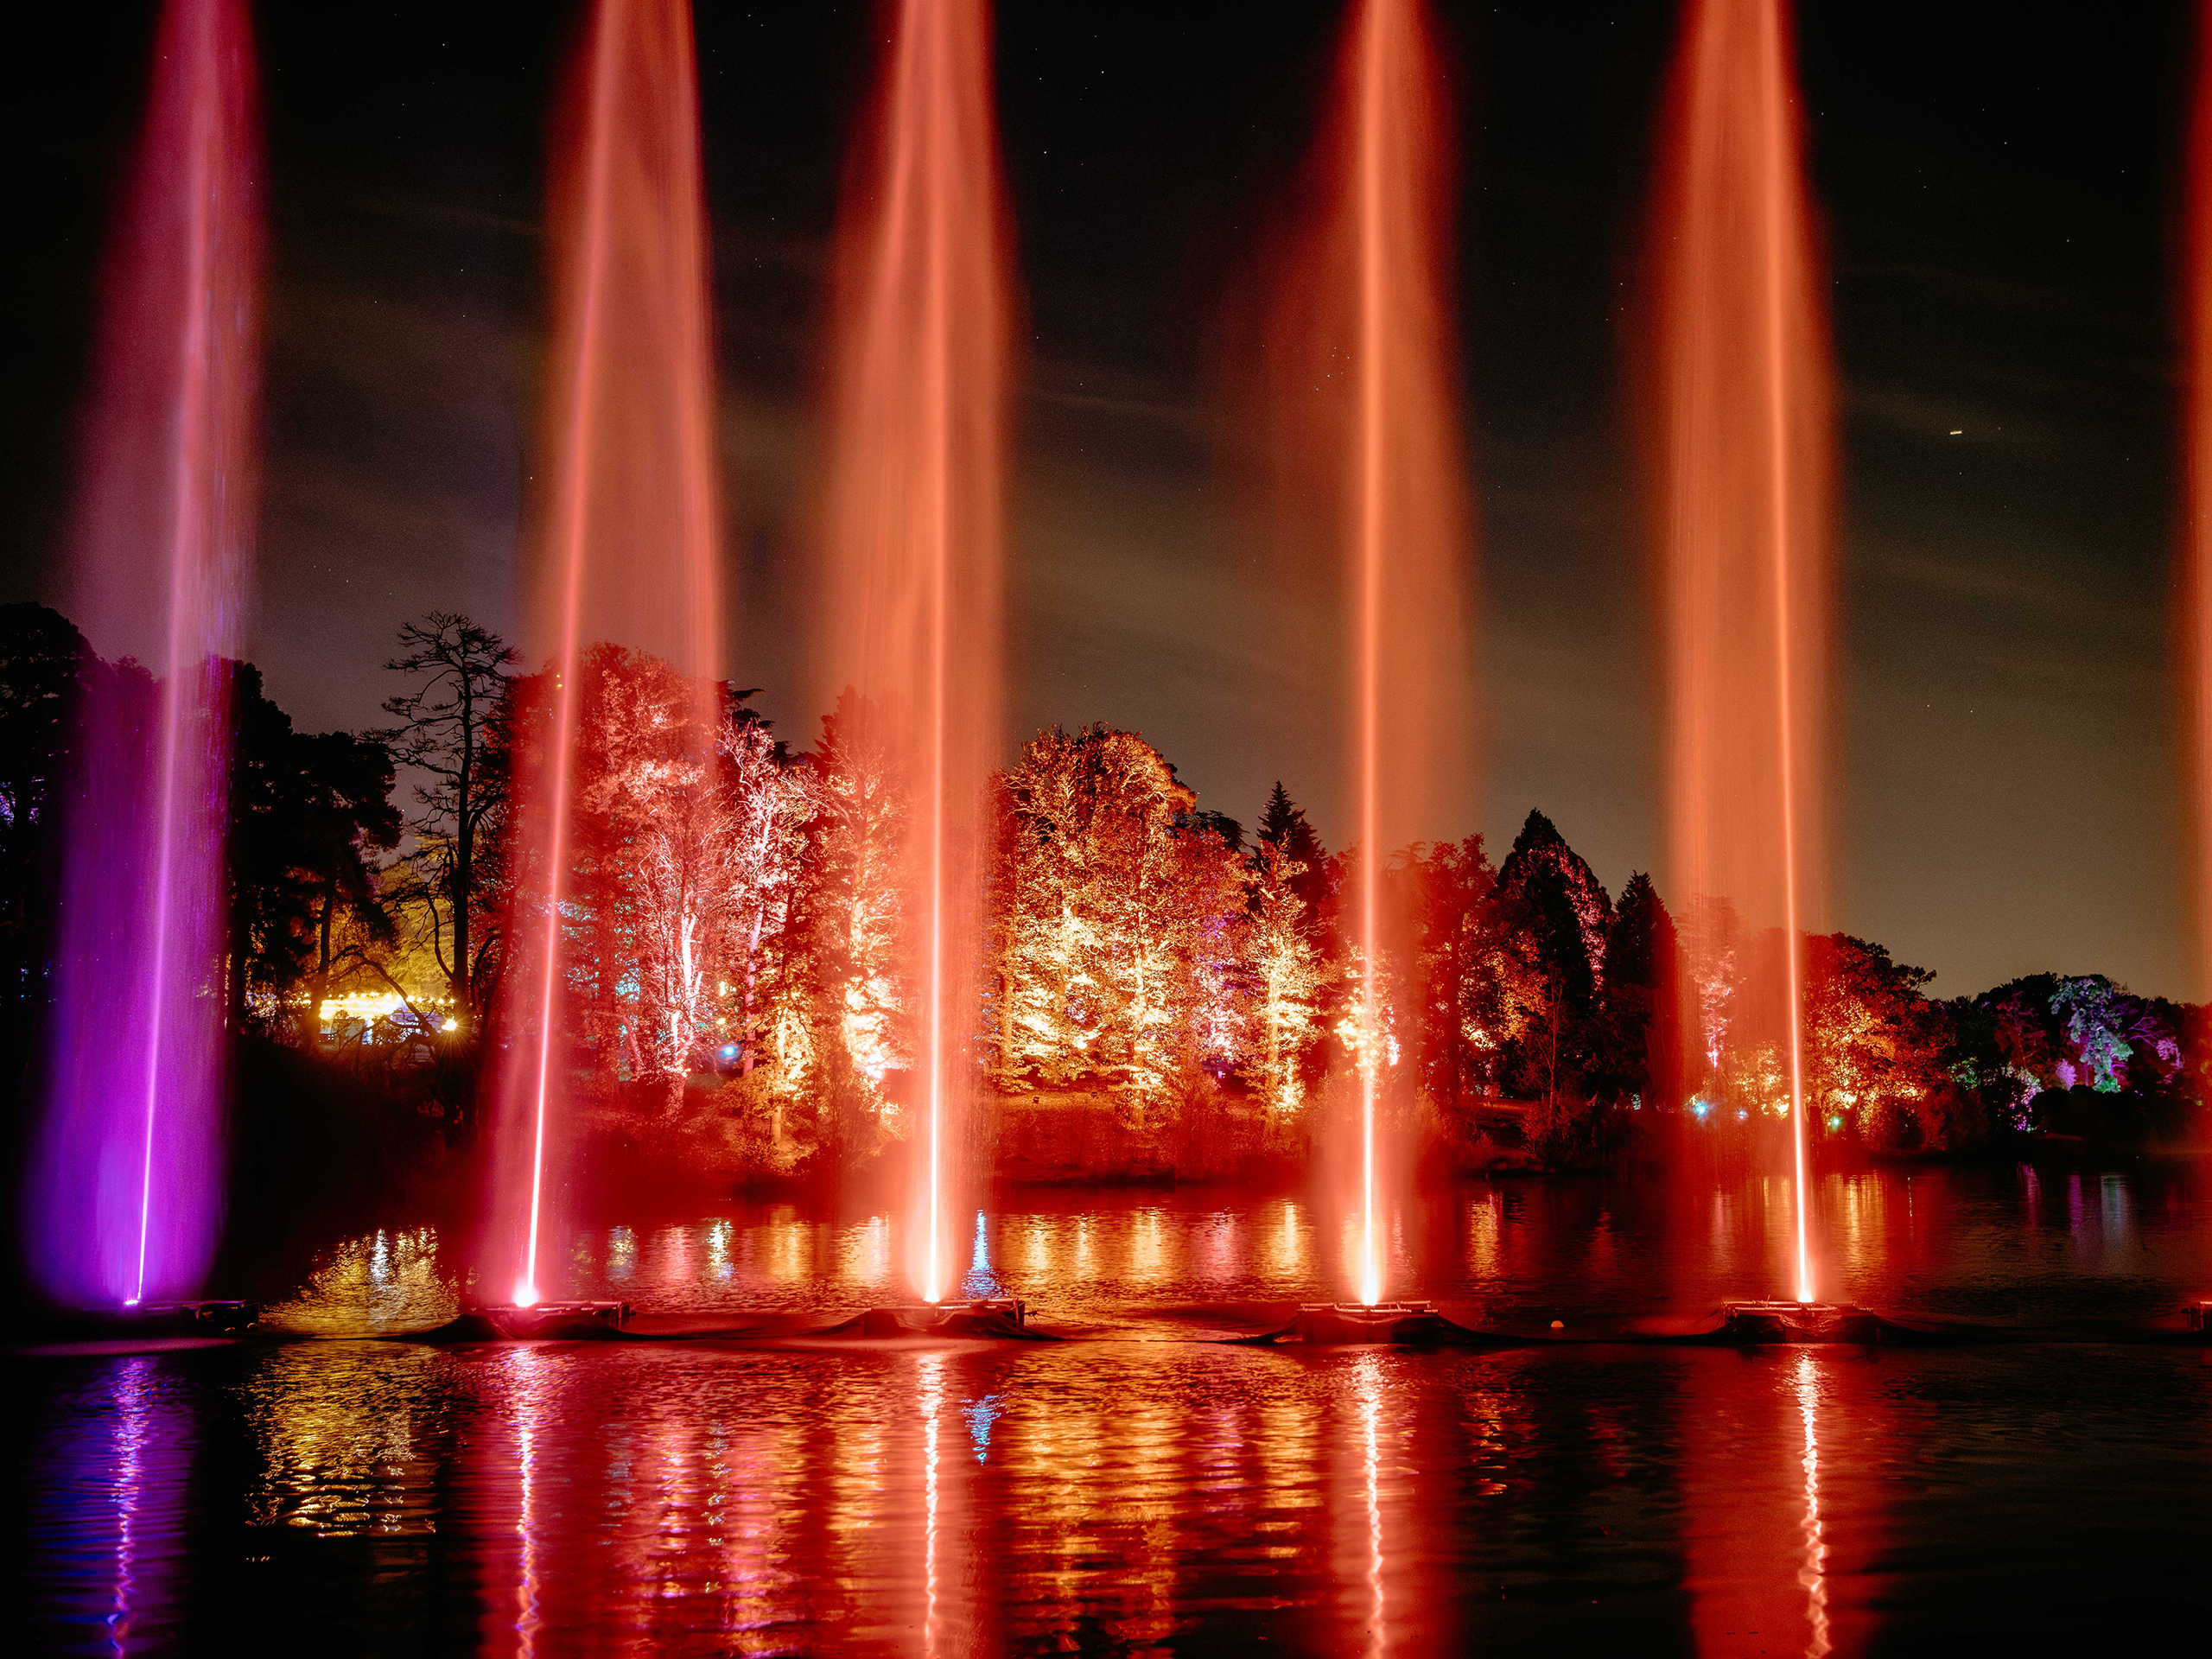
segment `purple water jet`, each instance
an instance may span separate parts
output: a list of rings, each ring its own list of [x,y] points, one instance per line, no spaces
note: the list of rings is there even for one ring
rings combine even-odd
[[[110,1306],[190,1294],[207,1266],[219,1223],[224,963],[219,917],[228,741],[228,672],[254,515],[261,188],[255,84],[246,14],[239,0],[169,0],[161,19],[137,165],[111,247],[75,556],[75,610],[98,647],[140,652],[161,670],[158,682],[134,662],[86,664],[65,806],[47,1122],[32,1167],[30,1262],[39,1287],[56,1301]]]

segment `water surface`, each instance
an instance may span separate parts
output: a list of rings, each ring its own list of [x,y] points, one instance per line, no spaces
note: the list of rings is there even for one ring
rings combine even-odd
[[[968,1287],[1026,1295],[1067,1344],[764,1350],[723,1343],[424,1347],[378,1338],[447,1317],[461,1287],[434,1225],[335,1241],[276,1318],[315,1341],[13,1362],[24,1402],[10,1435],[27,1500],[14,1610],[41,1651],[231,1650],[251,1634],[334,1652],[665,1653],[1767,1653],[2075,1650],[2202,1630],[2212,1593],[2212,1351],[2099,1343],[1986,1349],[1726,1351],[1593,1344],[1478,1354],[1223,1347],[1248,1306],[1333,1294],[1346,1239],[1341,1223],[1295,1198],[1122,1193],[1019,1194],[976,1224]],[[1837,1293],[1888,1311],[2028,1321],[2152,1316],[2203,1293],[2208,1236],[2197,1170],[1911,1169],[1834,1178],[1821,1193]],[[1471,1185],[1408,1200],[1390,1228],[1399,1284],[1486,1323],[1580,1331],[1769,1292],[1788,1246],[1786,1189],[1745,1179],[1689,1193],[1643,1180]],[[599,1225],[565,1242],[573,1290],[666,1310],[854,1309],[896,1296],[890,1218],[772,1206]]]

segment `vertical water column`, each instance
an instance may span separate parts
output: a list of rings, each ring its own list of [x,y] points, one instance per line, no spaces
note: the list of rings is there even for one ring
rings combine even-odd
[[[1299,538],[1298,522],[1326,527],[1319,557],[1338,574],[1346,617],[1348,798],[1354,815],[1350,925],[1358,982],[1353,1007],[1359,1101],[1354,1276],[1363,1303],[1382,1299],[1385,1249],[1379,1218],[1393,1170],[1404,1167],[1386,1096],[1397,1080],[1398,1050],[1389,970],[1394,940],[1383,879],[1394,849],[1437,833],[1464,802],[1470,707],[1465,575],[1471,544],[1448,284],[1449,127],[1433,27],[1420,0],[1357,0],[1346,19],[1330,110],[1306,174],[1308,222],[1285,259],[1268,338],[1276,468],[1301,503],[1286,519],[1286,540]]]
[[[2193,105],[2188,138],[2186,240],[2181,312],[2183,337],[2184,531],[2179,565],[2179,647],[2183,670],[2186,785],[2190,817],[2190,893],[2192,904],[2194,965],[2200,991],[2212,981],[2212,5],[2199,4]]]
[[[897,871],[908,1006],[912,1173],[906,1230],[909,1281],[931,1303],[947,1294],[957,1259],[956,1233],[975,1174],[963,1156],[976,1088],[976,993],[982,936],[982,852],[985,791],[1001,749],[1002,460],[1009,297],[1005,210],[992,100],[990,16],[982,0],[903,0],[888,12],[893,28],[874,105],[859,140],[841,208],[834,315],[825,594],[816,632],[825,680],[861,692],[907,804]]]
[[[226,687],[256,515],[262,200],[257,91],[246,10],[239,0],[169,0],[160,16],[143,137],[110,252],[74,560],[73,607],[96,650],[150,663],[161,677],[88,664],[60,817],[62,843],[47,1122],[33,1168],[31,1260],[41,1288],[57,1300],[111,1306],[194,1293],[212,1255],[219,1214],[225,984],[220,900],[229,736]]]
[[[534,502],[529,626],[533,655],[548,664],[543,702],[515,757],[519,851],[514,877],[499,1090],[499,1150],[493,1198],[493,1281],[511,1270],[516,1303],[531,1306],[546,1294],[547,1245],[569,1169],[570,1043],[565,912],[575,858],[574,782],[584,648],[601,640],[652,653],[694,683],[692,742],[702,755],[712,746],[717,704],[713,684],[721,645],[721,499],[715,438],[713,352],[694,46],[689,0],[599,0],[589,14],[556,132],[551,233],[553,315],[540,497]]]
[[[1692,901],[1725,898],[1749,922],[1781,930],[1770,966],[1743,987],[1731,1040],[1772,1043],[1787,1086],[1791,1144],[1795,1298],[1815,1299],[1802,1025],[1802,939],[1825,895],[1824,735],[1827,679],[1832,372],[1805,182],[1788,14],[1783,0],[1688,0],[1676,62],[1656,223],[1662,515],[1671,734],[1670,849],[1676,890]],[[1721,964],[1698,960],[1703,930],[1687,930],[1684,1021],[1698,1018],[1698,987],[1722,976]]]

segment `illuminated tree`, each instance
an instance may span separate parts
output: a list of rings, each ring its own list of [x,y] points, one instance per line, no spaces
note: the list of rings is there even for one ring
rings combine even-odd
[[[1094,725],[1071,735],[1056,728],[1034,738],[1001,780],[1001,835],[994,912],[998,1007],[996,1075],[1004,1086],[1091,1084],[1117,1090],[1141,1114],[1166,1104],[1205,1061],[1236,1044],[1233,976],[1243,896],[1233,837],[1195,811],[1195,798],[1159,753],[1137,735]]]
[[[912,1042],[901,877],[911,802],[886,746],[882,723],[872,702],[848,690],[823,721],[818,743],[790,774],[794,798],[779,805],[783,834],[797,834],[785,931],[766,969],[772,977],[762,1011],[765,1042],[777,1061],[772,1087],[785,1101],[811,1105],[819,1137],[844,1148],[864,1147],[883,1134],[904,1134],[903,1103],[893,1097],[912,1070]]]
[[[1321,1016],[1321,991],[1330,972],[1313,938],[1311,908],[1297,889],[1308,868],[1288,855],[1283,840],[1262,840],[1254,850],[1247,879],[1249,896],[1244,936],[1252,985],[1253,1071],[1260,1093],[1273,1110],[1286,1116],[1296,1110],[1306,1095],[1304,1058],[1318,1037]]]
[[[1869,1140],[1894,1141],[1908,1118],[1921,1144],[1939,1147],[1952,1139],[1948,1097],[1953,1083],[1945,1060],[1951,1029],[1941,1009],[1922,995],[1933,973],[1893,962],[1885,949],[1840,933],[1806,939],[1803,1036],[1808,1111],[1834,1129],[1851,1125]]]
[[[1740,961],[1741,925],[1732,906],[1725,898],[1693,894],[1685,910],[1680,932],[1688,982],[1683,1006],[1692,1047],[1694,1071],[1706,1075],[1717,1074],[1723,1067],[1745,979]]]
[[[1606,945],[1613,910],[1601,882],[1543,814],[1532,810],[1496,875],[1500,900],[1513,909],[1515,924],[1531,936],[1544,970],[1554,980],[1560,995],[1573,1011],[1586,1014],[1592,1009],[1604,977]]]
[[[2102,976],[2063,976],[2043,973],[2013,980],[1973,1000],[1974,1014],[1989,1027],[2004,1076],[2018,1083],[2022,1103],[2042,1090],[2086,1087],[2099,1092],[2163,1092],[2183,1077],[2183,1014],[2171,1005],[2135,996]]]
[[[728,1041],[737,1046],[738,1071],[747,1075],[758,1066],[764,1050],[768,987],[774,944],[787,924],[801,867],[803,827],[811,810],[799,778],[765,721],[743,707],[750,691],[728,700],[717,743],[730,853],[726,890],[734,957],[733,980],[727,992]]]
[[[1327,931],[1325,918],[1332,887],[1328,855],[1301,809],[1294,804],[1281,780],[1274,785],[1259,822],[1255,842],[1262,846],[1278,849],[1288,861],[1302,868],[1288,879],[1291,890],[1303,907],[1304,927],[1317,945],[1322,944]]]
[[[1407,1005],[1396,1022],[1409,1039],[1419,1085],[1439,1107],[1456,1108],[1499,1088],[1504,1058],[1525,1039],[1543,1005],[1544,977],[1531,939],[1514,927],[1499,901],[1497,875],[1486,857],[1482,837],[1474,834],[1459,842],[1419,843],[1397,855],[1386,878],[1386,903],[1401,921],[1406,963],[1399,976],[1399,996]]]

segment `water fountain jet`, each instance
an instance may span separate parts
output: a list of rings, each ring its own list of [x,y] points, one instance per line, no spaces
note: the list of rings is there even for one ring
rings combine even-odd
[[[1009,302],[1003,198],[992,107],[989,13],[981,0],[905,0],[893,10],[893,32],[871,123],[862,134],[841,209],[835,311],[825,599],[818,663],[827,683],[864,692],[912,805],[896,872],[919,1097],[909,1126],[908,1277],[924,1304],[944,1303],[955,1255],[950,1230],[975,1173],[965,1157],[976,1065],[970,1046],[983,924],[982,843],[987,780],[1000,759],[1001,474]]]
[[[549,1302],[544,1247],[556,1179],[568,1172],[562,1108],[568,956],[563,912],[575,859],[575,767],[586,642],[615,640],[658,655],[691,685],[690,748],[703,756],[713,744],[721,623],[720,508],[694,48],[689,0],[597,0],[588,21],[556,143],[552,242],[554,310],[545,494],[538,505],[532,637],[549,644],[551,709],[541,750],[517,755],[518,877],[508,933],[518,943],[509,977],[511,1044],[499,1077],[501,1159],[495,1179],[493,1237],[512,1267],[512,1309],[486,1311],[513,1324],[587,1305]]]
[[[1449,207],[1448,125],[1432,23],[1420,0],[1357,0],[1344,24],[1332,105],[1309,168],[1313,215],[1290,258],[1270,323],[1268,404],[1279,475],[1287,481],[1279,543],[1303,550],[1322,524],[1326,544],[1312,550],[1341,584],[1349,625],[1348,791],[1356,816],[1349,909],[1359,980],[1350,1025],[1358,1093],[1354,1288],[1362,1305],[1382,1306],[1387,1279],[1380,1217],[1388,1173],[1403,1161],[1382,1098],[1397,1065],[1386,966],[1393,945],[1382,880],[1393,849],[1434,832],[1446,814],[1460,810],[1469,688],[1463,564],[1470,539],[1463,452],[1458,430],[1446,257]]]
[[[2188,890],[2193,903],[2195,969],[2201,991],[2212,982],[2212,16],[2198,9],[2195,86],[2188,143],[2186,238],[2181,312],[2183,354],[2183,531],[2178,563],[2178,643],[2182,670],[2186,782],[2191,837]]]
[[[261,208],[257,98],[248,17],[238,0],[170,0],[161,15],[146,121],[132,188],[111,251],[74,569],[74,609],[102,648],[122,642],[161,668],[157,684],[124,667],[88,665],[65,800],[48,1101],[31,1190],[32,1271],[51,1300],[170,1318],[171,1299],[195,1289],[212,1255],[219,1211],[225,982],[219,891],[230,734],[227,689],[255,514]]]
[[[1815,1304],[1802,976],[1803,935],[1823,887],[1822,734],[1826,687],[1832,391],[1796,118],[1787,8],[1782,0],[1692,0],[1684,13],[1658,226],[1663,515],[1673,754],[1670,836],[1677,888],[1697,899],[1723,898],[1781,926],[1781,973],[1758,988],[1786,1058],[1791,1142],[1794,1300]],[[1683,1019],[1701,1017],[1698,988],[1726,971],[1700,957],[1701,933],[1694,929]],[[1714,1053],[1719,1038],[1694,1029],[1690,1048]]]

